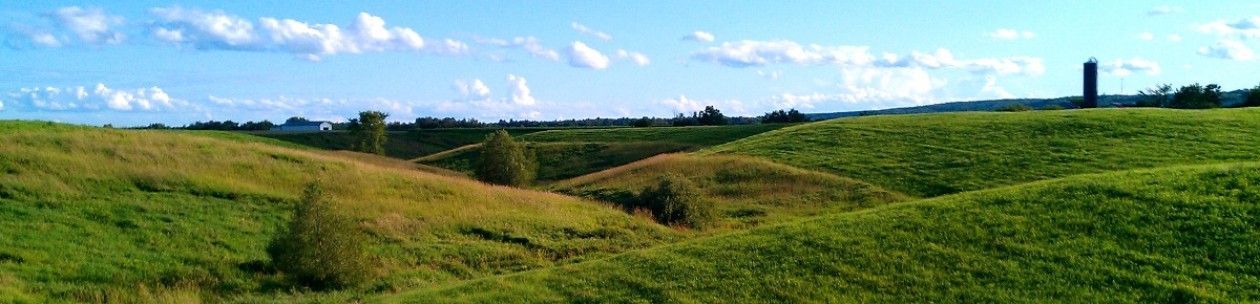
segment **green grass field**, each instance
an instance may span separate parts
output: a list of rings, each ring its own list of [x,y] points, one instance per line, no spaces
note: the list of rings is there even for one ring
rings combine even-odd
[[[441,129],[388,132],[388,139],[384,147],[386,156],[402,159],[412,159],[483,141],[487,135],[497,129]],[[249,134],[278,140],[295,144],[327,150],[352,150],[355,143],[353,136],[347,132],[342,131],[326,132],[288,132],[266,131],[264,132],[250,132]],[[546,130],[540,129],[518,128],[507,130],[515,136]]]
[[[696,151],[702,148],[788,126],[783,124],[759,125],[635,128],[620,128],[602,129],[578,128],[550,130],[522,135],[517,138],[529,143],[528,148],[533,151],[539,164],[538,180],[540,184],[571,178],[627,164],[653,156],[667,153]],[[479,146],[466,146],[415,159],[419,163],[469,174],[473,172],[474,165],[479,158],[480,150]]]
[[[867,182],[912,196],[929,197],[1087,173],[1188,164],[1202,164],[1260,159],[1260,109],[1177,110],[1163,109],[1098,109],[1075,111],[1047,111],[1004,113],[985,112],[864,117],[838,119],[775,130],[704,150],[700,154],[734,154],[756,156],[796,167],[825,171]]]
[[[688,238],[686,234],[625,213],[615,207],[552,194],[483,185],[469,180],[420,172],[396,161],[280,147],[242,137],[235,140],[223,139],[224,133],[116,130],[9,121],[0,123],[0,187],[0,291],[0,302],[165,302],[350,301],[363,295],[577,262]],[[346,206],[372,240],[367,250],[379,258],[381,277],[355,290],[332,293],[295,293],[276,274],[266,271],[263,247],[288,216],[302,186],[318,178],[324,183],[327,193]]]
[[[383,303],[549,303],[556,302],[703,303],[726,302],[767,303],[831,302],[848,303],[985,303],[1104,302],[1169,303],[1260,301],[1260,229],[1255,216],[1260,210],[1260,164],[1249,164],[1188,167],[1088,175],[943,197],[806,220],[624,254],[609,259],[432,287],[374,300]]]
[[[625,205],[629,205],[642,190],[656,184],[661,175],[675,174],[693,181],[716,206],[722,218],[716,226],[737,229],[828,213],[844,212],[907,200],[905,196],[887,191],[865,183],[824,173],[804,170],[745,156],[718,155],[702,157],[683,154],[668,154],[657,156],[623,166],[567,180],[551,185],[552,190],[562,193]]]

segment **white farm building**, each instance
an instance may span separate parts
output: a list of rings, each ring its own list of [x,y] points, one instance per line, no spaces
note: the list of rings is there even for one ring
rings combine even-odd
[[[331,122],[325,121],[310,121],[306,122],[287,122],[284,124],[276,127],[272,130],[283,131],[331,131],[333,127]]]

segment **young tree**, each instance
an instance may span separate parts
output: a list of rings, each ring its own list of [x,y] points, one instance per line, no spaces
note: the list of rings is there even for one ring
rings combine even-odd
[[[504,130],[499,130],[492,134],[488,135],[482,146],[480,161],[477,166],[475,172],[478,179],[487,183],[520,187],[528,185],[534,178],[536,174],[537,166],[532,154],[525,151],[524,145],[516,141]]]
[[[705,107],[704,111],[700,112],[697,119],[700,125],[724,125],[728,124],[727,118],[717,109],[713,106],[710,105]]]
[[[323,192],[318,180],[307,185],[301,200],[295,208],[292,219],[282,232],[267,245],[267,252],[274,266],[295,282],[316,289],[330,289],[352,287],[370,278],[373,273],[367,256],[363,250],[366,238],[357,228],[353,220],[340,213],[335,202],[324,196]]]
[[[1139,92],[1140,98],[1136,105],[1139,107],[1167,107],[1171,102],[1173,90],[1171,84],[1162,84]]]
[[[655,186],[644,189],[639,195],[640,205],[650,210],[658,222],[669,225],[680,224],[689,226],[693,228],[704,228],[712,223],[716,216],[712,204],[704,199],[698,188],[688,179],[672,174],[665,174],[658,178],[660,182]]]
[[[355,149],[359,151],[384,155],[385,153],[383,146],[387,140],[386,124],[385,120],[389,114],[377,111],[364,111],[359,113],[359,119],[350,119],[349,126],[349,130],[357,142]]]
[[[1219,85],[1213,84],[1203,86],[1196,84],[1184,86],[1180,88],[1174,93],[1171,101],[1168,107],[1182,109],[1203,109],[1220,107],[1222,96]]]
[[[309,120],[303,117],[295,116],[286,119],[285,123],[292,123],[309,122]]]
[[[804,122],[809,121],[809,118],[804,114],[792,108],[790,111],[778,110],[766,113],[761,120],[762,123],[787,123]]]

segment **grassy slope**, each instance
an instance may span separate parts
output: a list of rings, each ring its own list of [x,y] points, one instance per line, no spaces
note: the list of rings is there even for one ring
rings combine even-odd
[[[0,212],[0,302],[43,301],[98,302],[139,297],[220,301],[288,296],[274,275],[258,269],[268,239],[290,213],[290,206],[306,183],[321,177],[327,192],[343,204],[374,239],[368,250],[381,258],[383,277],[351,292],[326,295],[338,302],[375,290],[401,289],[568,263],[677,240],[686,236],[645,219],[628,216],[616,208],[556,195],[486,185],[385,164],[353,161],[339,155],[278,147],[241,138],[224,141],[222,133],[110,130],[41,123],[0,121]]]
[[[613,258],[519,274],[470,281],[382,298],[378,302],[516,302],[605,302],[680,303],[747,302],[1024,303],[1063,302],[1260,302],[1260,229],[1260,164],[1183,167],[1079,176],[1005,188],[968,193],[823,217],[623,254]]]
[[[388,139],[384,147],[386,151],[385,155],[401,159],[411,159],[483,141],[486,135],[497,129],[432,129],[434,130],[392,131],[388,133]],[[269,132],[251,132],[251,134],[296,144],[328,150],[351,150],[356,140],[347,132],[340,131],[332,132]],[[509,132],[516,136],[543,130],[541,129],[510,129]]]
[[[962,113],[845,118],[780,129],[704,150],[701,154],[738,154],[762,157],[797,167],[825,171],[850,177],[913,196],[927,197],[1078,174],[1182,164],[1195,164],[1260,159],[1260,109],[1184,110],[1152,109],[1100,109],[1096,110],[1049,111],[1009,113]]]
[[[523,135],[518,138],[531,143],[530,148],[535,151],[539,166],[538,178],[542,183],[575,177],[626,164],[660,154],[695,150],[787,126],[782,124],[761,125],[635,128],[588,129],[582,128],[551,130]],[[474,162],[479,158],[480,150],[478,146],[466,146],[416,159],[419,163],[472,174]]]
[[[719,226],[745,227],[767,222],[776,222],[828,212],[847,211],[875,206],[906,199],[903,195],[892,193],[864,183],[824,173],[803,170],[750,157],[725,155],[718,155],[701,157],[682,154],[666,154],[610,169],[560,182],[551,186],[555,191],[626,205],[642,190],[657,183],[659,176],[668,173],[677,174],[692,180],[714,202],[726,221]]]

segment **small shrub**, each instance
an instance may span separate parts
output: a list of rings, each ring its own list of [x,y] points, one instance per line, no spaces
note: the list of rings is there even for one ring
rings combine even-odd
[[[684,178],[671,174],[667,174],[660,177],[660,183],[653,187],[649,187],[641,192],[639,196],[639,205],[648,209],[659,223],[670,225],[680,224],[695,228],[703,228],[709,226],[715,219],[715,214],[712,204],[704,199],[699,190],[692,182]]]
[[[324,196],[319,182],[316,181],[308,185],[301,200],[295,208],[293,216],[288,226],[267,246],[267,251],[275,268],[296,282],[316,290],[345,288],[354,286],[369,279],[374,272],[363,249],[367,238],[356,229],[356,223],[348,217],[339,213],[334,202]]]
[[[1063,110],[1066,108],[1062,106],[1055,104],[1051,104],[1049,105],[1044,106],[1039,110]]]
[[[526,186],[535,178],[537,171],[537,164],[532,154],[525,151],[524,145],[516,141],[504,130],[500,130],[488,135],[483,143],[479,162],[475,171],[476,177],[481,181],[493,184],[516,186]]]

